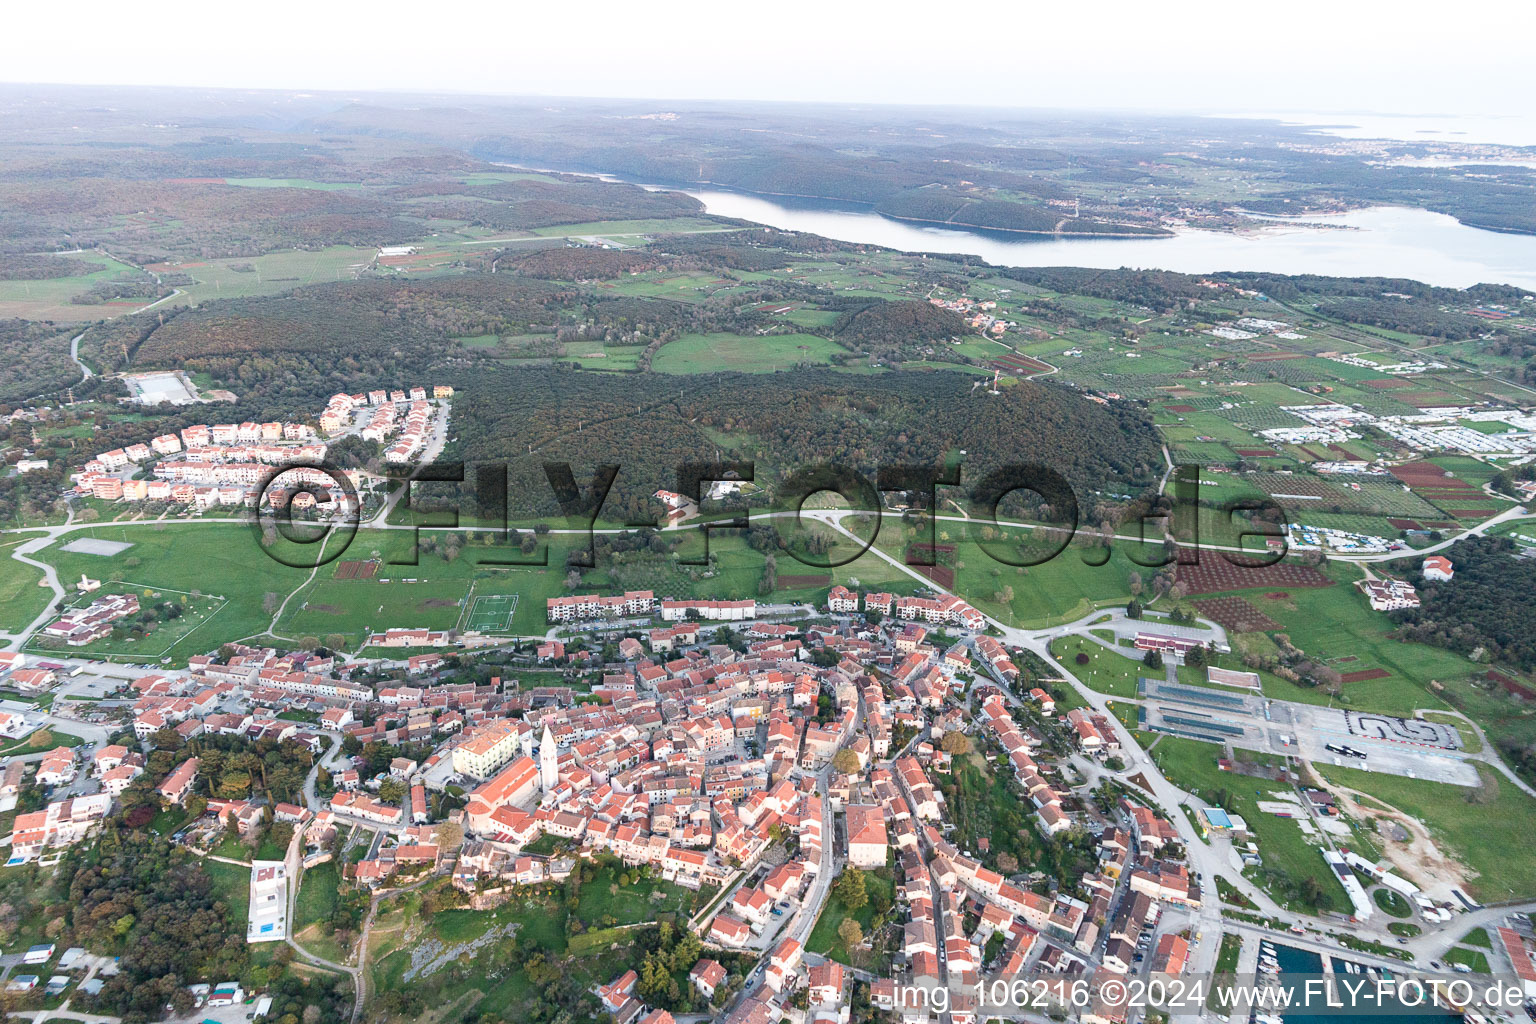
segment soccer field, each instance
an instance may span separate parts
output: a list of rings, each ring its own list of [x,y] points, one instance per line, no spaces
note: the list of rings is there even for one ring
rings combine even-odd
[[[475,597],[467,616],[465,627],[466,631],[487,632],[503,632],[508,630],[518,602],[518,594],[501,594],[499,595],[484,595]]]

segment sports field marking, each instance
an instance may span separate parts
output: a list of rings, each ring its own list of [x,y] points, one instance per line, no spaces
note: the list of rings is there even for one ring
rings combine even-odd
[[[512,594],[475,596],[466,621],[467,631],[490,632],[506,631],[509,627],[518,602],[518,595]]]

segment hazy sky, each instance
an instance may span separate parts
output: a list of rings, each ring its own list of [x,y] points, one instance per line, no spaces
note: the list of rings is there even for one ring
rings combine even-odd
[[[578,2],[340,3],[321,0],[228,4],[174,0],[148,5],[96,0],[42,3],[25,0],[9,6],[0,40],[0,80],[334,90],[452,91],[515,94],[966,104],[1214,111],[1355,111],[1444,114],[1509,114],[1527,112],[1536,84],[1528,49],[1536,31],[1536,2],[1471,0],[1455,3],[1301,0],[1283,4],[1102,0],[1090,3],[971,0],[967,3],[707,2]]]

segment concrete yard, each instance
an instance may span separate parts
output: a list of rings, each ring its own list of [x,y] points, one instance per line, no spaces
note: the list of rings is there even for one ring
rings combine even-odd
[[[1479,779],[1475,765],[1466,756],[1455,728],[1433,723],[1210,690],[1157,682],[1142,693],[1147,728],[1245,749],[1306,759],[1310,761],[1467,786],[1477,786]],[[1350,748],[1367,756],[1362,758],[1327,749],[1327,745]]]
[[[133,546],[132,542],[113,541],[95,538],[83,537],[65,545],[60,549],[67,552],[108,556],[114,556]]]
[[[163,402],[175,405],[193,404],[199,400],[196,391],[181,372],[159,372],[124,376],[124,380],[135,402],[146,405],[155,405]]]

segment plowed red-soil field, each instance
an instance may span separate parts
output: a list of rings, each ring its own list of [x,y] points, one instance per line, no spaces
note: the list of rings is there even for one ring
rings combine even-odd
[[[1200,614],[1218,623],[1231,632],[1261,632],[1281,629],[1280,624],[1267,616],[1244,598],[1235,595],[1201,600],[1193,602]]]
[[[1262,587],[1302,589],[1332,586],[1334,582],[1315,568],[1284,562],[1262,567],[1233,565],[1218,553],[1207,553],[1197,565],[1180,565],[1176,572],[1177,580],[1188,594],[1205,594]]]

